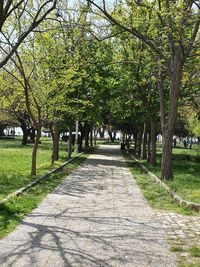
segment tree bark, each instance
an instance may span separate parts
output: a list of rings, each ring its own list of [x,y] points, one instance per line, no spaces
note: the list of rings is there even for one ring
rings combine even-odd
[[[70,124],[69,128],[69,132],[68,147],[68,157],[70,160],[72,153],[72,127]]]
[[[136,147],[136,155],[140,156],[141,154],[141,150],[142,140],[143,128],[144,127],[140,126],[138,128],[137,138]]]
[[[151,151],[150,160],[150,164],[154,166],[156,165],[156,122],[154,118],[151,118],[151,123],[150,121],[151,125]]]
[[[38,148],[41,135],[41,130],[37,130],[35,141],[33,146],[32,157],[31,171],[31,175],[34,176],[36,176],[36,170],[37,156],[37,152]]]
[[[147,162],[150,163],[151,153],[151,136],[150,131],[149,129],[147,136]]]
[[[90,146],[93,147],[93,127],[91,127],[90,134]]]
[[[21,122],[21,126],[20,126],[22,130],[23,134],[22,139],[22,145],[27,145],[28,141],[28,137],[30,132],[29,128],[26,127],[28,126],[24,125],[26,124]]]
[[[141,155],[141,159],[147,159],[147,125],[145,122],[144,125],[142,140],[142,148]]]
[[[5,125],[1,124],[0,125],[0,136],[5,136],[4,131],[4,129],[7,127]]]
[[[50,127],[50,129],[52,137],[52,164],[56,161],[60,160],[59,159],[59,142],[60,136],[59,127],[60,123],[61,122],[57,121],[55,122],[54,122],[52,127]]]
[[[172,153],[173,141],[173,137],[176,123],[178,106],[178,102],[180,93],[181,77],[183,65],[183,61],[181,60],[180,51],[177,49],[175,52],[175,54],[171,63],[169,76],[170,78],[169,102],[169,104],[168,117],[163,124],[162,134],[163,138],[162,154],[161,167],[161,179],[168,180],[173,179]]]
[[[89,138],[90,128],[88,124],[89,123],[86,123],[85,128],[85,148],[88,148],[89,146]]]

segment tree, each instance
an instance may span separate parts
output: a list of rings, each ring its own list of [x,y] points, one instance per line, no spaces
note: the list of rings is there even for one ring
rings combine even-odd
[[[42,23],[47,17],[56,7],[57,0],[43,0],[32,2],[33,1],[20,0],[16,1],[12,0],[1,0],[0,3],[0,64],[0,68],[2,68],[14,54],[18,48],[28,35]]]
[[[96,12],[100,11],[100,15],[107,19],[111,23],[118,26],[121,30],[129,33],[133,36],[139,39],[150,48],[152,52],[157,58],[158,70],[160,101],[160,112],[163,140],[162,160],[161,171],[161,178],[167,180],[173,178],[172,165],[172,144],[177,115],[178,103],[180,92],[183,68],[195,44],[200,22],[198,5],[198,1],[162,1],[160,0],[155,2],[147,1],[125,1],[123,6],[120,1],[112,12],[107,7],[107,1],[103,0],[101,5],[98,1],[88,0],[89,7],[94,7]],[[166,84],[164,82],[165,77],[169,86],[168,90],[167,106],[165,103],[164,97],[165,93],[164,91]],[[166,76],[163,75],[165,72]]]

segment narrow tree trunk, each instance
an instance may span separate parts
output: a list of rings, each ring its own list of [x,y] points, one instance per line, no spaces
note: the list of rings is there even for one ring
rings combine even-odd
[[[150,163],[151,153],[151,138],[150,127],[148,124],[147,129],[147,162]]]
[[[50,129],[52,137],[52,165],[55,161],[59,160],[59,142],[60,136],[59,127],[60,123],[57,121],[58,122],[54,122],[53,126]]]
[[[38,148],[41,135],[41,129],[37,130],[35,141],[33,146],[32,155],[31,173],[32,176],[36,176],[36,168],[37,156],[37,152]]]
[[[151,125],[151,149],[150,164],[154,166],[156,165],[156,124],[155,119],[151,118],[151,123],[150,121]]]
[[[97,137],[97,132],[95,127],[94,129],[94,144],[96,147],[97,141],[96,143],[97,139],[96,141]]]
[[[143,128],[144,127],[140,126],[138,128],[137,138],[136,149],[136,155],[140,156],[141,154],[141,150],[142,140]]]
[[[88,148],[89,146],[89,135],[90,131],[88,123],[85,128],[85,148]]]
[[[90,134],[90,146],[93,147],[93,127],[91,127]]]
[[[69,132],[68,147],[68,157],[70,160],[72,153],[72,127],[70,124],[69,128]]]
[[[147,126],[145,122],[144,125],[142,140],[142,148],[141,155],[141,159],[147,159]]]

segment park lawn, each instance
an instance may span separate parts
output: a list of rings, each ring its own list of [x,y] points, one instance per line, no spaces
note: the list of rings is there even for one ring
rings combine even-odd
[[[198,147],[194,145],[192,149],[173,148],[173,161],[174,179],[166,182],[166,183],[172,190],[185,199],[193,202],[200,203],[200,163],[190,159],[198,154]],[[152,172],[160,178],[160,172],[161,152],[161,148],[158,148],[157,159],[157,166],[151,166],[145,161],[141,161],[143,165],[144,165]]]
[[[13,140],[0,140],[0,200],[7,196],[8,194],[13,192],[21,187],[25,185],[32,180],[37,177],[31,177],[30,174],[31,163],[32,143],[26,146],[22,146],[20,138]],[[52,166],[51,163],[51,140],[47,138],[43,138],[38,150],[37,167],[38,171],[37,174],[38,176],[44,174],[50,170],[58,166],[67,159],[67,154],[66,150],[67,144],[65,143],[61,144],[60,155],[60,160]]]
[[[44,199],[46,195],[54,190],[69,173],[82,164],[89,155],[84,153],[79,157],[75,159],[69,163],[65,166],[62,172],[58,173],[52,175],[46,179],[42,180],[37,184],[29,189],[21,195],[12,198],[0,206],[0,239],[6,235],[15,229],[16,226],[21,222],[25,215],[30,214],[33,209],[37,208],[38,204]]]

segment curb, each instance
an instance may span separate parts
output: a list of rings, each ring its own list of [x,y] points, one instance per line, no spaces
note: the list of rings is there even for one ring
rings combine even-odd
[[[184,199],[171,190],[166,184],[159,179],[156,175],[151,172],[141,163],[132,155],[129,152],[129,154],[133,160],[140,164],[141,168],[153,179],[155,183],[160,185],[161,189],[162,188],[169,193],[174,200],[182,207],[185,207],[190,208],[198,212],[200,212],[200,204],[193,202],[188,201]]]
[[[80,153],[74,157],[65,162],[60,166],[57,168],[52,170],[47,173],[36,179],[24,186],[10,194],[5,198],[0,201],[0,206],[2,205],[10,199],[16,196],[20,195],[25,191],[31,187],[35,185],[40,182],[40,181],[50,177],[52,174],[57,173],[63,170],[64,167],[69,163],[79,157],[86,152],[82,152]]]

